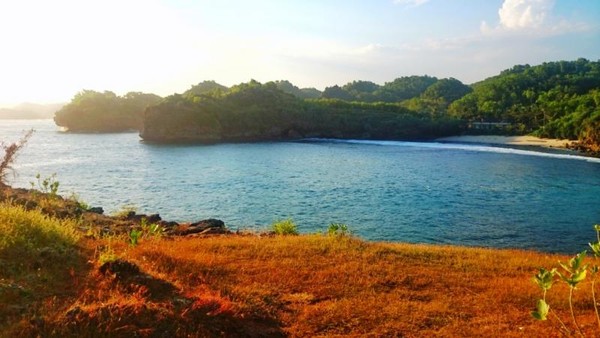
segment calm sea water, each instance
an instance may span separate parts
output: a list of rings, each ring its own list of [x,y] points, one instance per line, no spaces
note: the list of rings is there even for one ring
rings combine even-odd
[[[32,128],[37,130],[18,159],[16,167],[18,176],[11,178],[14,186],[28,187],[38,173],[45,177],[56,172],[62,194],[76,193],[92,206],[102,206],[109,212],[134,204],[140,212],[159,213],[165,220],[194,221],[211,217],[222,219],[232,229],[263,229],[275,220],[292,217],[302,232],[322,231],[332,222],[347,223],[356,235],[371,240],[456,244],[474,246],[523,248],[555,252],[573,253],[584,249],[595,236],[592,225],[600,222],[600,160],[565,154],[472,145],[400,142],[374,142],[317,140],[298,142],[209,145],[155,145],[143,143],[135,133],[107,134],[72,134],[60,132],[51,120],[24,121],[0,120],[0,140],[17,141],[23,130]]]

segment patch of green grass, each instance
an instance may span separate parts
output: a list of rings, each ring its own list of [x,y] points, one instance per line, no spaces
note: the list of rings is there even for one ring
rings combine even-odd
[[[12,203],[4,202],[0,204],[0,239],[0,253],[5,254],[10,252],[17,251],[25,253],[42,248],[53,248],[60,250],[74,245],[78,240],[80,236],[76,229],[76,222],[72,220],[61,220],[50,217],[37,210],[27,210],[21,206],[10,204]]]
[[[298,235],[297,225],[294,223],[292,219],[285,219],[287,220],[283,220],[275,222],[271,225],[271,228],[273,232],[278,235]]]
[[[28,210],[21,206],[6,202],[0,202],[0,305],[0,336],[22,336],[18,330],[12,333],[27,313],[43,313],[46,305],[52,309],[52,302],[45,303],[41,300],[53,299],[58,296],[71,295],[76,291],[78,273],[86,269],[85,260],[79,246],[81,235],[77,229],[77,221],[70,219],[60,219],[49,216],[38,209]]]

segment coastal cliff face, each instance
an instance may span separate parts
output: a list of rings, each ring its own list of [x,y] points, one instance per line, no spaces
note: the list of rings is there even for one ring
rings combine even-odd
[[[192,142],[203,143],[271,141],[307,138],[401,139],[425,139],[456,134],[460,129],[459,120],[440,118],[434,118],[408,110],[397,104],[345,102],[337,100],[323,100],[305,101],[283,92],[274,85],[252,82],[234,88],[229,92],[220,96],[200,95],[174,95],[165,99],[160,103],[147,109],[140,135],[144,140],[152,142]]]
[[[585,131],[583,132],[577,145],[583,151],[595,156],[600,156],[600,117],[597,120],[589,124]]]

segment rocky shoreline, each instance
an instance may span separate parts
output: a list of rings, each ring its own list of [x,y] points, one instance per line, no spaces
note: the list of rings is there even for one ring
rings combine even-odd
[[[0,183],[0,202],[9,201],[30,210],[38,208],[45,214],[62,219],[69,218],[79,219],[82,225],[80,230],[90,230],[90,228],[102,235],[108,234],[112,235],[125,234],[144,225],[156,224],[161,227],[163,236],[200,236],[233,234],[221,220],[211,218],[192,222],[179,223],[172,221],[163,220],[159,214],[137,214],[134,210],[118,215],[105,215],[102,207],[84,207],[77,201],[54,194],[45,193],[32,189],[14,188]]]

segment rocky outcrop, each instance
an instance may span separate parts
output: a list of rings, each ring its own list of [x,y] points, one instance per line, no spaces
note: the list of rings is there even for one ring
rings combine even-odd
[[[201,235],[228,234],[231,233],[225,226],[224,222],[220,220],[216,219],[207,219],[201,221],[185,225],[185,224],[173,230],[171,234],[179,236],[184,236],[196,234]]]

